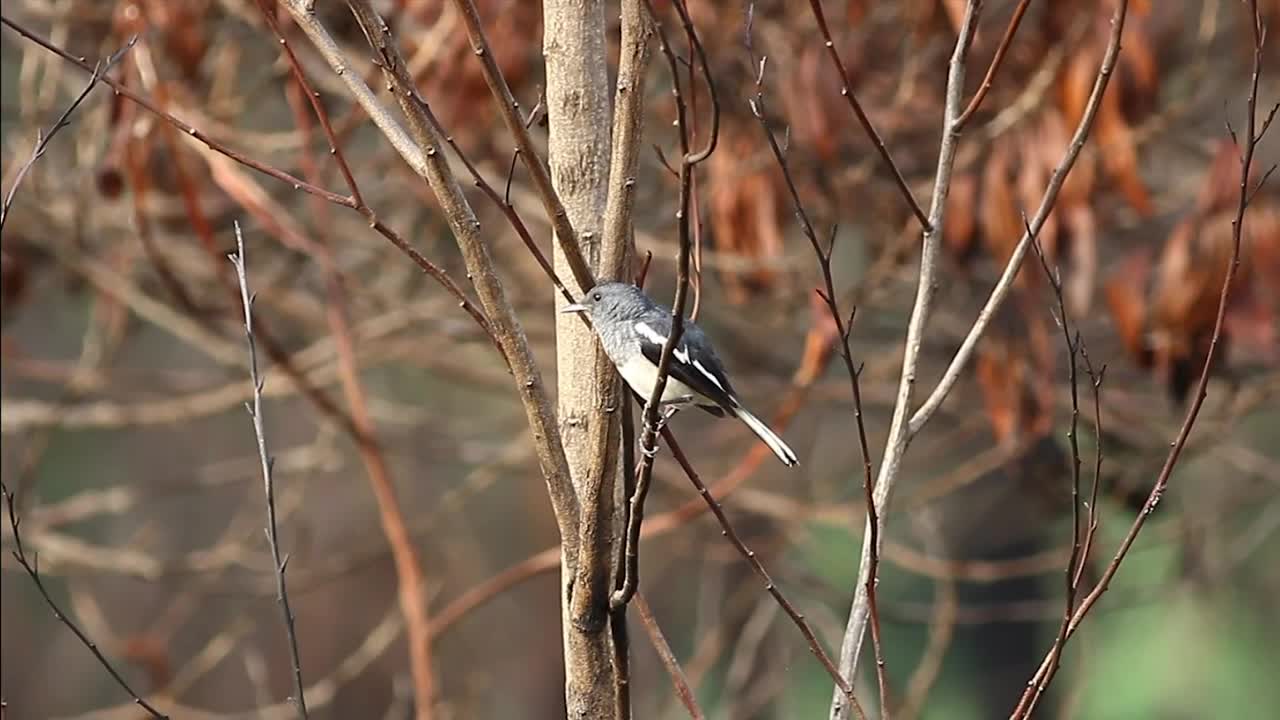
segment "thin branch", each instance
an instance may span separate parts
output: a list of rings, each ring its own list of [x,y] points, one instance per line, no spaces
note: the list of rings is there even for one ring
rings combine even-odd
[[[674,351],[684,330],[684,312],[688,294],[691,247],[690,215],[696,211],[691,205],[692,174],[696,165],[706,160],[715,149],[718,120],[712,122],[712,136],[704,147],[695,153],[691,149],[688,111],[680,79],[677,62],[661,23],[654,17],[654,26],[658,35],[660,49],[667,60],[672,79],[682,157],[679,170],[680,188],[677,210],[679,248],[675,297],[672,306],[672,328],[660,355],[654,387],[644,407],[640,440],[641,459],[635,487],[636,491],[630,502],[627,538],[636,540],[634,547],[628,540],[623,586],[610,596],[610,606],[616,608],[626,604],[638,586],[638,542],[643,514],[643,503],[650,483],[657,452],[657,434],[664,418],[659,417],[661,398],[666,386]],[[695,47],[702,47],[690,23],[685,26]],[[676,0],[675,4],[683,20],[688,17],[682,2]],[[653,17],[653,9],[649,0],[645,0],[647,10]],[[713,115],[719,116],[719,107],[713,101]],[[711,84],[710,72],[706,70],[706,81]]]
[[[454,4],[463,20],[472,49],[481,64],[484,77],[493,95],[500,114],[513,138],[553,227],[555,236],[573,273],[575,280],[584,291],[594,286],[596,282],[582,251],[580,240],[569,218],[567,210],[553,186],[547,163],[538,152],[528,128],[520,113],[518,105],[493,55],[473,0],[454,0]]]
[[[271,552],[277,591],[277,601],[281,606],[292,663],[295,695],[293,699],[299,718],[308,718],[294,616],[289,602],[285,575],[288,558],[281,555],[277,530],[273,468],[274,463],[267,446],[262,415],[262,391],[265,381],[259,374],[256,347],[254,338],[252,312],[255,297],[250,292],[247,278],[245,246],[239,223],[235,221],[234,226],[237,244],[237,252],[229,255],[237,276],[241,295],[252,388],[252,403],[246,403],[255,435],[264,485],[267,513],[266,533]]]
[[[641,621],[651,642],[670,678],[680,701],[693,720],[702,720],[705,716],[697,702],[696,696],[689,684],[684,672],[674,654],[643,595],[636,595],[635,602]]]
[[[147,712],[150,717],[162,720],[168,720],[168,716],[163,714],[136,693],[100,650],[97,644],[66,615],[53,600],[45,586],[38,567],[38,556],[27,557],[19,529],[21,521],[17,513],[14,495],[0,479],[0,492],[8,508],[8,518],[14,541],[13,557],[32,580],[38,591],[58,621],[67,627],[94,656],[98,662],[111,676],[117,685],[123,689],[132,699],[134,704]]]
[[[636,178],[642,144],[645,101],[645,80],[651,57],[652,20],[641,0],[621,0],[621,45],[615,91],[615,103],[608,189],[604,218],[601,266],[603,277],[629,280],[628,254],[634,244],[631,240]]]
[[[874,538],[883,541],[885,517],[910,438],[908,422],[925,330],[938,280],[938,259],[941,243],[941,234],[959,138],[956,122],[959,113],[965,73],[965,62],[976,27],[981,3],[977,0],[971,0],[966,4],[965,15],[949,64],[941,141],[929,216],[922,237],[922,246],[916,295],[908,323],[901,374],[887,440],[873,494],[873,505],[879,512]],[[873,533],[869,517],[860,558],[859,578],[841,646],[840,672],[849,683],[854,678],[870,613],[870,605],[866,582],[872,571],[872,554],[881,550],[870,541]],[[848,708],[837,689],[832,698],[829,716],[834,720],[848,718]]]
[[[1071,550],[1064,573],[1065,593],[1065,605],[1051,656],[1050,676],[1056,672],[1060,664],[1068,627],[1074,610],[1078,586],[1076,579],[1083,567],[1080,516],[1080,480],[1081,462],[1078,439],[1079,417],[1078,357],[1084,343],[1078,329],[1073,336],[1064,298],[1060,270],[1051,267],[1037,236],[1031,229],[1024,214],[1023,218],[1024,230],[1033,236],[1033,246],[1057,303],[1057,318],[1067,350],[1068,376],[1071,405],[1070,425],[1067,435],[1070,451],[1071,475],[1072,537]],[[1043,693],[1042,686],[1032,698],[1027,710],[1028,716],[1033,712]]]
[[[418,94],[385,23],[366,1],[351,3],[401,108],[412,129],[412,139],[375,97],[363,80],[347,70],[351,65],[344,53],[315,16],[313,7],[304,0],[291,0],[286,7],[326,61],[345,82],[353,96],[414,171],[428,181],[439,202],[465,262],[492,329],[512,371],[529,424],[570,567],[577,565],[578,503],[574,493],[554,411],[525,334],[504,291],[492,259],[480,233],[480,224],[441,151],[442,138],[446,135],[425,101]]]
[[[1084,542],[1073,580],[1073,585],[1078,588],[1089,559],[1099,524],[1097,504],[1103,457],[1103,439],[1104,435],[1101,411],[1101,390],[1107,365],[1095,370],[1086,348],[1082,345],[1080,349],[1090,381],[1094,412],[1095,457],[1092,482],[1087,506],[1088,510]]]
[[[83,89],[57,119],[47,132],[37,131],[36,143],[28,160],[20,167],[0,208],[0,232],[1,232],[15,198],[17,190],[32,167],[46,152],[53,138],[64,128],[70,124],[71,117],[104,76],[137,43],[137,36],[133,36],[123,47],[103,61],[99,61],[93,68],[89,80]]]
[[[810,0],[810,6],[823,37],[825,47],[841,81],[841,94],[845,99],[892,175],[898,188],[925,232],[931,233],[936,225],[925,213],[915,198],[905,178],[890,154],[886,145],[866,114],[849,83],[849,75],[836,47],[823,10],[821,0]]]
[[[1149,517],[1153,514],[1165,491],[1207,395],[1208,380],[1217,358],[1227,307],[1240,262],[1243,227],[1249,197],[1248,186],[1256,145],[1261,138],[1257,133],[1257,96],[1261,73],[1265,33],[1256,0],[1248,0],[1254,54],[1249,94],[1247,100],[1247,127],[1242,153],[1238,201],[1232,225],[1232,251],[1223,281],[1211,340],[1194,395],[1162,467],[1146,500],[1097,584],[1083,600],[1033,676],[1010,717],[1019,720],[1030,717],[1037,701],[1054,677],[1057,664],[1056,660],[1071,637],[1107,589]]]
[[[1029,225],[1033,233],[1039,233],[1054,208],[1059,193],[1087,140],[1119,56],[1123,31],[1127,14],[1128,0],[1121,0],[1111,20],[1112,29],[1108,44],[1084,112],[1064,156],[1052,173],[1038,209]],[[909,436],[917,434],[940,407],[960,377],[986,328],[1011,289],[1032,240],[1032,233],[1024,232],[990,296],[939,382],[926,400],[911,418]]]
[[[748,563],[756,574],[765,584],[765,588],[800,631],[808,643],[808,647],[834,681],[842,694],[851,704],[859,718],[866,719],[865,713],[856,699],[852,685],[842,677],[830,655],[824,650],[814,631],[805,618],[786,597],[767,571],[755,552],[749,549],[741,539],[725,514],[719,501],[713,496],[689,461],[668,427],[662,427],[662,435],[674,457],[702,499],[720,524],[723,534]]]
[[[482,191],[502,212],[525,246],[553,285],[569,303],[578,301],[559,278],[552,265],[536,242],[509,198],[511,176],[509,173],[505,194],[500,196],[492,186],[483,177],[475,166],[462,150],[452,136],[444,138],[472,176],[474,185]],[[518,150],[513,155],[511,168],[513,171],[519,154]],[[579,314],[584,320],[586,315]]]
[[[869,604],[878,689],[880,698],[880,718],[889,719],[889,693],[886,667],[882,650],[880,619],[876,601],[876,590],[879,561],[879,520],[874,495],[874,482],[863,414],[859,374],[852,357],[849,340],[853,318],[852,312],[847,325],[838,305],[831,265],[835,239],[834,227],[826,251],[822,248],[809,215],[801,199],[784,152],[769,126],[764,103],[763,84],[767,58],[756,59],[753,49],[751,24],[754,6],[749,6],[744,36],[745,47],[750,65],[758,69],[755,76],[755,96],[749,100],[750,110],[761,126],[789,193],[798,222],[818,261],[823,277],[824,289],[816,292],[824,301],[835,324],[840,351],[850,381],[854,413],[863,464],[864,477],[862,485],[867,509],[871,544],[870,569],[863,580]]]
[[[1030,4],[1031,0],[1021,0],[1015,9],[1004,34],[997,48],[986,73],[978,89],[966,108],[956,120],[957,127],[963,129],[982,103],[992,86],[994,78],[1004,59],[1026,11]]]

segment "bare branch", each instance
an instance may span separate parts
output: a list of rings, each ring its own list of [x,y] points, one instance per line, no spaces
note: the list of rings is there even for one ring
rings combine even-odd
[[[1153,514],[1165,491],[1207,395],[1208,380],[1218,356],[1227,307],[1240,263],[1243,228],[1249,197],[1248,185],[1255,152],[1258,140],[1257,94],[1262,71],[1264,32],[1256,0],[1248,0],[1254,51],[1242,155],[1238,199],[1235,216],[1232,222],[1232,251],[1224,277],[1209,347],[1193,397],[1163,465],[1146,500],[1095,587],[1084,597],[1031,679],[1010,717],[1014,720],[1029,718],[1038,700],[1054,677],[1059,657],[1068,641],[1107,589],[1149,517]]]
[[[945,210],[959,139],[956,123],[959,113],[965,73],[965,61],[977,23],[980,1],[971,0],[966,4],[965,15],[950,61],[945,95],[943,127],[930,211],[923,235],[919,275],[915,300],[908,323],[901,375],[885,449],[874,488],[873,503],[879,514],[874,537],[883,541],[884,523],[892,493],[910,437],[908,422],[925,329],[937,283],[938,261]],[[873,531],[868,524],[862,545],[859,578],[841,647],[840,669],[842,677],[851,682],[855,675],[865,631],[870,614],[870,605],[866,582],[871,573]],[[848,707],[838,690],[833,695],[829,716],[834,720],[843,720],[848,717]]]
[[[963,129],[982,103],[992,86],[994,77],[1005,57],[1024,15],[1030,4],[1031,0],[1021,0],[1014,11],[1004,34],[997,48],[984,78],[975,94],[964,111],[956,121],[957,127]]]
[[[510,366],[533,434],[554,510],[571,564],[576,563],[577,501],[572,488],[554,413],[525,335],[504,292],[491,257],[479,233],[480,225],[440,150],[444,133],[423,99],[419,98],[386,26],[366,2],[353,3],[383,67],[383,71],[416,135],[412,141],[395,119],[379,103],[363,80],[347,70],[352,64],[313,13],[314,8],[303,0],[292,0],[286,5],[296,21],[331,67],[340,75],[357,101],[410,166],[432,186],[458,244],[493,331]]]
[[[684,672],[674,654],[643,595],[636,595],[635,604],[644,627],[675,688],[677,696],[693,720],[702,720],[705,716],[697,702],[696,696],[689,684]]]
[[[134,36],[119,50],[94,66],[89,80],[84,88],[57,119],[47,132],[37,131],[37,138],[30,157],[19,169],[0,207],[0,232],[2,232],[18,189],[27,174],[34,165],[46,152],[53,138],[64,128],[70,124],[71,117],[104,76],[136,43],[138,37]]]
[[[866,720],[865,713],[854,695],[852,685],[842,677],[835,663],[822,646],[813,630],[805,618],[786,597],[767,571],[755,552],[749,549],[741,539],[726,516],[720,503],[710,492],[688,460],[669,427],[663,427],[662,435],[673,455],[701,498],[716,518],[724,535],[765,584],[765,588],[804,636],[811,652],[819,661],[836,684],[843,698],[847,699],[860,719]]]
[[[1111,20],[1112,30],[1104,56],[1083,114],[1062,161],[1055,167],[1038,208],[1030,223],[1030,229],[1036,233],[1040,231],[1054,208],[1059,193],[1087,140],[1119,56],[1121,39],[1127,14],[1128,0],[1121,0]],[[934,390],[911,418],[908,436],[917,434],[940,407],[960,377],[986,328],[1011,289],[1033,237],[1031,233],[1024,233],[985,305]]]
[[[31,579],[45,602],[52,611],[56,619],[70,630],[82,645],[89,649],[99,663],[111,676],[117,685],[123,689],[132,699],[134,704],[147,712],[150,717],[162,720],[168,720],[168,716],[162,713],[138,695],[104,655],[96,643],[67,616],[53,600],[44,584],[38,568],[38,557],[27,558],[19,529],[21,522],[16,510],[14,493],[0,480],[0,492],[8,508],[8,517],[14,543],[12,555]]]
[[[239,223],[235,221],[234,226],[238,252],[229,255],[238,279],[242,302],[244,324],[248,349],[250,378],[252,386],[252,402],[246,404],[254,430],[264,485],[267,513],[266,533],[271,552],[277,591],[277,601],[281,606],[292,663],[295,695],[293,699],[299,717],[304,719],[308,717],[294,617],[289,601],[285,576],[288,558],[281,555],[277,529],[273,467],[275,462],[268,449],[262,416],[262,391],[265,380],[259,375],[256,347],[254,339],[252,312],[254,298],[249,289],[247,275],[245,246]]]
[[[595,285],[595,279],[582,251],[581,240],[572,224],[564,204],[552,184],[548,165],[538,153],[525,121],[521,118],[517,103],[491,51],[477,8],[472,0],[454,0],[454,4],[462,18],[474,53],[480,62],[485,80],[493,95],[500,114],[513,138],[554,229],[554,234],[578,285],[585,291]]]
[[[849,75],[836,47],[823,10],[821,0],[810,0],[810,6],[824,39],[825,46],[841,82],[841,94],[847,102],[893,176],[896,184],[911,210],[926,232],[932,232],[935,226],[915,198],[905,178],[890,154],[883,140],[864,111],[853,90],[849,85]]]
[[[834,226],[826,250],[820,243],[809,215],[801,199],[782,148],[769,127],[764,103],[763,82],[767,59],[763,56],[757,61],[754,55],[751,28],[753,6],[748,9],[748,20],[744,35],[749,64],[758,68],[755,78],[756,95],[749,101],[750,110],[761,126],[775,160],[781,171],[802,231],[816,256],[823,276],[824,288],[815,291],[824,301],[835,325],[841,354],[851,386],[854,414],[863,461],[864,478],[862,485],[867,509],[871,543],[870,570],[863,579],[869,605],[880,703],[880,718],[888,720],[889,691],[886,667],[882,650],[880,620],[876,600],[876,589],[879,561],[879,519],[874,496],[874,482],[863,414],[859,374],[852,357],[849,342],[856,306],[851,312],[847,326],[837,303],[831,263],[835,240]],[[849,700],[854,701],[851,682]]]

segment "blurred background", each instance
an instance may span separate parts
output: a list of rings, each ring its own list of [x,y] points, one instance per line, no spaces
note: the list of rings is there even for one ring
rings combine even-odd
[[[263,490],[250,418],[243,328],[230,263],[234,220],[244,227],[264,369],[266,434],[276,458],[277,506],[310,707],[319,718],[409,717],[411,687],[393,564],[359,450],[346,429],[333,290],[309,243],[333,252],[371,416],[427,577],[441,718],[556,718],[564,713],[555,526],[520,405],[501,359],[456,302],[351,210],[326,203],[224,158],[109,89],[96,89],[25,179],[3,228],[2,467],[22,518],[21,534],[52,595],[145,697],[177,703],[174,717],[289,717],[292,680],[264,527]],[[1041,238],[1093,369],[1106,368],[1097,407],[1082,357],[1079,374],[1081,493],[1088,493],[1101,445],[1097,541],[1083,575],[1091,587],[1150,491],[1204,362],[1230,245],[1240,165],[1225,124],[1242,129],[1253,46],[1242,2],[1132,2],[1118,68],[1085,149]],[[896,718],[1004,718],[1053,641],[1064,609],[1063,575],[1071,543],[1071,388],[1056,299],[1033,255],[955,392],[911,447],[890,516],[878,595]],[[1244,256],[1209,397],[1170,486],[1104,599],[1075,638],[1040,716],[1070,718],[1269,718],[1280,705],[1280,403],[1280,204],[1273,181],[1247,212]],[[739,424],[684,413],[673,426],[732,521],[829,648],[838,648],[856,574],[863,523],[862,458],[833,325],[812,291],[822,279],[748,100],[756,91],[741,2],[693,0],[690,10],[708,50],[722,112],[720,147],[699,176],[699,316],[756,413],[770,418],[803,459],[792,472],[775,463]],[[837,225],[834,270],[844,307],[859,306],[852,336],[874,464],[884,445],[918,265],[919,228],[841,95],[812,16],[803,4],[759,2],[754,9],[753,54],[769,56],[762,92],[802,197],[821,233]],[[92,63],[139,37],[111,73],[131,89],[241,153],[342,193],[342,176],[258,6],[249,0],[6,0],[3,15]],[[1107,41],[1110,0],[1032,2],[993,89],[963,137],[943,236],[946,253],[919,382],[930,389],[965,336],[1079,120]],[[832,682],[663,451],[647,507],[642,590],[710,718],[811,718],[825,714]],[[945,69],[964,3],[953,0],[824,3],[857,94],[923,204],[937,156]],[[6,718],[136,718],[140,712],[49,609],[9,552],[14,537],[4,523],[2,687]],[[452,4],[441,0],[380,1],[425,97],[486,180],[503,189],[513,151]],[[406,167],[283,11],[279,22],[331,118],[365,199],[379,218],[467,288],[465,271],[430,190]],[[5,27],[2,36],[3,186],[7,193],[37,139],[88,81],[87,74]],[[552,288],[493,203],[467,188],[548,383],[555,379]],[[536,107],[543,79],[539,4],[477,0],[495,54],[524,109]],[[637,183],[636,244],[653,255],[647,286],[666,299],[674,286],[676,179],[646,150]],[[635,717],[686,716],[632,613]],[[678,158],[668,68],[657,56],[648,76],[645,143]],[[970,58],[965,98],[975,91],[1017,3],[988,1]],[[316,8],[364,77],[383,89],[364,38],[342,2]],[[510,181],[510,199],[548,253],[550,228],[522,169]],[[1259,105],[1268,110],[1280,90],[1276,45],[1270,44]],[[1258,147],[1258,177],[1280,158],[1275,136]],[[864,706],[874,706],[874,676],[858,679]],[[1264,1],[1263,17],[1280,28],[1280,2]],[[609,36],[616,59],[617,7],[608,3]],[[670,33],[679,34],[668,3],[656,3]],[[693,100],[705,133],[706,87]]]

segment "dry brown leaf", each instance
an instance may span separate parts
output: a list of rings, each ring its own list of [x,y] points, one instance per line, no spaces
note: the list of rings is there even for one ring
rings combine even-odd
[[[958,261],[963,262],[969,258],[974,248],[974,240],[977,229],[978,177],[973,173],[961,173],[954,176],[947,200],[943,238],[948,253]]]
[[[757,137],[740,129],[723,127],[719,151],[710,157],[708,179],[711,237],[716,250],[727,255],[748,260],[767,260],[782,256],[783,236],[778,219],[778,189],[775,183],[773,165],[749,164],[758,143]],[[770,287],[775,280],[776,273],[763,264],[747,273],[724,269],[721,273],[730,301],[736,304],[745,301],[749,292]]]
[[[1146,333],[1147,301],[1145,287],[1152,265],[1152,252],[1150,248],[1143,247],[1129,254],[1108,276],[1104,290],[1105,299],[1119,338],[1135,363],[1141,367],[1149,367],[1152,362],[1152,352]]]
[[[993,435],[998,443],[1005,446],[1015,445],[1032,436],[1045,434],[1051,430],[1054,387],[1050,376],[1051,367],[1045,365],[1045,357],[1051,357],[1050,341],[1042,314],[1010,310],[1004,312],[982,340],[975,364],[975,372]]]
[[[1005,262],[1012,254],[1013,250],[1023,231],[1020,212],[1014,186],[1015,179],[1013,174],[1014,158],[1013,141],[1004,141],[993,146],[983,173],[980,218],[984,242],[992,257],[998,262]]]

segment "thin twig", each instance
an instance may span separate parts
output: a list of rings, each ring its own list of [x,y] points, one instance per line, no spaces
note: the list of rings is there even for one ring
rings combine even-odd
[[[562,539],[566,544],[566,557],[569,567],[577,566],[578,502],[574,493],[555,414],[525,334],[504,291],[488,249],[480,235],[480,224],[442,153],[442,138],[446,135],[424,99],[419,96],[388,27],[367,2],[351,2],[386,78],[413,132],[412,139],[379,101],[362,79],[347,71],[351,63],[325,27],[318,21],[309,2],[291,0],[286,7],[326,61],[338,72],[359,104],[415,172],[426,179],[439,200],[446,219],[458,245],[496,339],[512,371],[530,426]]]
[[[693,720],[702,720],[705,716],[697,702],[696,696],[689,684],[684,672],[674,654],[643,595],[637,594],[634,600],[639,616],[652,644],[669,676],[675,689],[678,698]]]
[[[842,694],[851,704],[858,716],[864,720],[866,716],[855,696],[851,684],[843,678],[831,656],[825,651],[812,628],[804,617],[786,597],[774,581],[755,552],[746,546],[726,516],[720,503],[711,493],[685,455],[669,427],[663,427],[661,433],[673,456],[721,526],[722,533],[752,568],[755,573],[765,584],[765,588],[800,631],[808,643],[808,647],[834,681]]]
[[[876,600],[879,558],[879,519],[874,497],[874,482],[863,414],[859,374],[852,357],[849,341],[856,306],[850,314],[847,325],[838,305],[831,264],[835,241],[835,228],[826,249],[822,248],[809,215],[801,199],[784,152],[769,126],[764,103],[763,82],[767,58],[756,59],[753,49],[751,20],[754,6],[748,8],[744,42],[750,65],[755,69],[755,96],[749,100],[750,111],[760,124],[791,198],[797,220],[817,259],[823,276],[824,288],[817,290],[835,324],[840,351],[850,382],[854,413],[863,464],[864,477],[862,485],[866,504],[872,549],[870,570],[863,579],[869,604],[878,689],[880,698],[880,718],[889,719],[889,694],[887,672],[882,649],[880,621]]]
[[[654,387],[646,403],[642,417],[642,430],[639,443],[642,457],[629,512],[623,586],[610,596],[610,606],[616,608],[629,602],[638,586],[638,543],[643,515],[643,503],[650,483],[657,450],[657,436],[659,425],[660,400],[665,389],[674,353],[684,329],[684,311],[688,295],[691,248],[690,215],[696,211],[691,205],[692,174],[696,165],[706,160],[715,149],[717,141],[719,108],[714,89],[710,90],[713,101],[711,133],[705,146],[696,152],[691,150],[688,112],[676,60],[661,23],[656,19],[650,0],[645,0],[647,10],[653,18],[661,50],[667,61],[672,78],[682,156],[679,172],[680,188],[677,210],[679,249],[675,297],[672,306],[672,328],[660,355]],[[703,66],[708,87],[712,86],[709,69],[683,3],[676,0],[675,4]]]
[[[264,485],[267,511],[266,533],[270,547],[277,590],[277,601],[281,607],[291,655],[295,694],[294,700],[299,718],[308,718],[294,616],[290,606],[285,576],[288,557],[282,557],[278,540],[273,469],[274,461],[268,450],[262,416],[262,392],[265,380],[259,373],[253,326],[252,310],[255,297],[249,290],[246,265],[247,261],[241,229],[238,220],[234,225],[238,252],[229,255],[237,276],[241,295],[252,388],[252,402],[246,403],[255,435]]]
[[[478,188],[500,209],[527,249],[553,285],[570,304],[578,301],[559,278],[552,265],[536,242],[509,198],[510,174],[507,183],[507,192],[500,196],[492,186],[483,177],[475,166],[458,145],[452,136],[444,138],[472,176],[474,185]],[[511,169],[514,170],[519,150],[513,154]],[[585,319],[585,314],[578,314]]]
[[[956,120],[957,127],[963,129],[982,103],[992,86],[994,78],[1004,59],[1026,11],[1030,4],[1031,0],[1021,0],[1015,9],[1004,34],[997,48],[986,73],[978,89],[966,108]]]
[[[47,132],[37,131],[36,143],[30,156],[19,169],[0,207],[0,232],[1,232],[15,198],[17,190],[32,167],[46,152],[53,138],[64,128],[70,124],[71,117],[104,76],[137,42],[137,37],[133,36],[124,46],[106,59],[97,63],[93,68],[89,80],[83,89],[63,112]]]
[[[841,94],[845,99],[892,175],[898,188],[925,232],[931,232],[936,225],[926,214],[914,196],[905,178],[892,157],[884,141],[867,116],[849,83],[849,75],[836,47],[822,7],[821,0],[810,0],[810,6],[824,40],[824,45],[841,81]]]
[[[1262,136],[1258,132],[1257,99],[1262,63],[1265,32],[1256,0],[1248,0],[1254,53],[1249,94],[1247,100],[1246,130],[1242,149],[1240,187],[1235,216],[1232,221],[1232,251],[1222,284],[1212,336],[1194,395],[1161,469],[1149,494],[1096,586],[1084,597],[1068,623],[1066,630],[1054,644],[1031,679],[1010,717],[1019,720],[1030,717],[1036,703],[1055,676],[1056,660],[1065,645],[1107,589],[1148,519],[1154,512],[1168,486],[1172,473],[1186,444],[1207,394],[1207,385],[1216,360],[1233,283],[1239,269],[1244,219],[1250,197],[1249,182],[1256,147]]]
[[[368,409],[368,397],[361,380],[350,324],[346,286],[331,248],[319,243],[315,253],[324,273],[327,298],[326,317],[337,348],[341,382],[353,419],[360,431],[360,441],[357,447],[379,509],[380,522],[395,564],[399,599],[406,623],[416,714],[420,720],[433,716],[436,693],[431,648],[430,618],[426,593],[426,575],[420,555],[412,541],[387,460]],[[372,210],[364,202],[353,175],[347,167],[327,114],[309,84],[300,64],[276,23],[271,9],[261,3],[263,13],[282,46],[295,79],[308,97],[351,191],[356,209],[374,225],[378,224]]]
[[[585,292],[597,283],[582,252],[580,239],[570,221],[568,213],[560,197],[553,186],[548,165],[539,153],[512,93],[488,43],[474,0],[454,0],[454,4],[463,20],[472,49],[481,64],[483,75],[493,95],[500,114],[513,138],[553,227],[555,237],[578,284]]]
[[[1111,20],[1112,30],[1106,50],[1083,114],[1066,152],[1050,177],[1040,204],[1030,223],[1030,228],[1038,234],[1054,208],[1059,193],[1087,141],[1119,56],[1120,44],[1127,15],[1128,0],[1121,0]],[[1024,232],[1008,261],[990,296],[937,385],[917,411],[911,417],[909,435],[914,437],[940,407],[960,377],[983,334],[1011,289],[1031,242],[1032,234]]]
[[[1033,236],[1033,246],[1057,303],[1057,321],[1062,331],[1067,351],[1068,377],[1071,406],[1070,424],[1067,436],[1070,449],[1071,477],[1072,535],[1071,550],[1064,573],[1065,593],[1065,605],[1051,656],[1050,674],[1056,672],[1061,662],[1062,649],[1065,645],[1067,629],[1074,611],[1078,586],[1076,579],[1082,566],[1082,545],[1080,519],[1080,480],[1081,462],[1078,438],[1079,417],[1078,356],[1083,346],[1083,339],[1078,329],[1073,336],[1064,298],[1060,270],[1051,267],[1038,238],[1023,215],[1024,230]],[[1027,713],[1033,712],[1043,693],[1042,687],[1031,700]]]
[[[160,712],[135,692],[100,650],[97,644],[66,615],[53,600],[45,586],[38,567],[38,556],[27,557],[19,530],[21,520],[17,514],[14,495],[0,479],[0,492],[8,508],[9,524],[13,535],[14,547],[11,554],[32,580],[38,591],[59,622],[66,626],[93,655],[101,666],[109,673],[116,683],[120,687],[132,698],[134,704],[146,711],[149,716],[163,720],[168,720],[168,716]]]
[[[885,519],[904,456],[911,437],[908,425],[925,330],[938,280],[938,259],[947,201],[959,140],[955,122],[959,114],[965,74],[965,62],[977,25],[980,0],[970,0],[966,5],[965,16],[950,59],[944,105],[942,134],[929,214],[922,237],[922,245],[916,295],[908,322],[901,373],[887,440],[873,494],[873,506],[878,510],[878,522],[875,531],[876,540],[883,541]],[[881,550],[870,541],[873,533],[869,518],[861,552],[858,581],[841,645],[840,672],[849,683],[856,675],[857,664],[870,614],[870,599],[866,590],[873,553]],[[831,720],[843,720],[848,717],[848,708],[837,689],[833,694],[830,709]]]
[[[1089,559],[1099,524],[1097,504],[1103,457],[1104,433],[1101,412],[1101,389],[1107,368],[1105,364],[1095,370],[1086,348],[1082,345],[1080,349],[1090,381],[1094,412],[1095,457],[1090,495],[1086,505],[1088,509],[1084,541],[1073,580],[1073,585],[1078,588]]]

